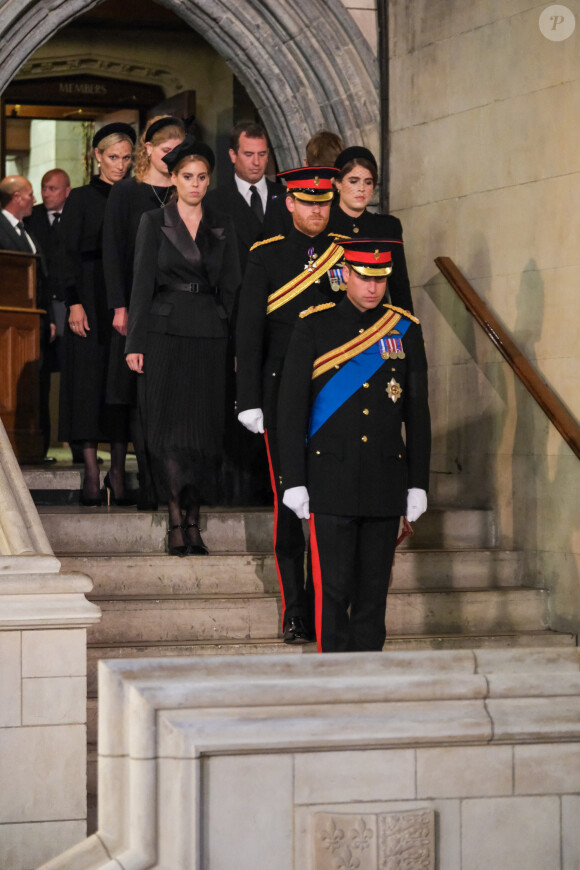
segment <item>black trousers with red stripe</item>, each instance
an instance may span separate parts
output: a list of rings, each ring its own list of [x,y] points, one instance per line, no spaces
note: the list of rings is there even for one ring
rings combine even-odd
[[[306,546],[302,523],[293,512],[282,503],[284,489],[280,484],[280,465],[277,432],[274,428],[264,432],[269,464],[271,483],[274,496],[274,549],[277,573],[282,595],[282,623],[283,627],[288,620],[298,616],[305,620],[308,628],[312,622],[312,580],[307,584],[305,576],[305,550]]]
[[[386,636],[385,621],[387,592],[399,527],[399,517],[378,518],[310,514],[310,541],[315,597],[315,625],[319,652],[381,651]]]

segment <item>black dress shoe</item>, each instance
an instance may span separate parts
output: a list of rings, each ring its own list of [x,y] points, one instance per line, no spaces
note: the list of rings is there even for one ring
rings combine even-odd
[[[312,642],[313,639],[311,635],[308,631],[301,617],[291,617],[285,624],[283,630],[283,637],[284,643],[294,644],[292,643],[301,644]]]

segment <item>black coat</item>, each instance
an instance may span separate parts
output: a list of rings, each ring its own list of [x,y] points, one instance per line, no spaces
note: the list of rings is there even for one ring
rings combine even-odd
[[[389,359],[314,433],[306,448],[305,441],[313,400],[336,372],[336,367],[312,380],[313,364],[316,359],[351,340],[385,314],[384,305],[361,313],[345,295],[336,307],[311,314],[297,322],[287,354],[280,393],[278,425],[283,487],[307,486],[310,497],[310,510],[315,513],[349,516],[400,516],[405,514],[407,489],[414,487],[428,490],[430,445],[430,421],[427,394],[427,365],[421,328],[412,321],[403,338],[404,359]],[[402,387],[402,396],[395,403],[385,391],[392,378]],[[405,442],[401,435],[405,423]]]
[[[112,330],[112,316],[107,307],[102,260],[102,231],[107,198],[112,189],[111,185],[94,176],[89,184],[72,190],[64,206],[59,229],[63,259],[63,292],[66,305],[83,304],[90,330],[86,338],[74,335],[67,325],[64,338],[65,349],[61,381],[59,439],[66,441],[124,440],[119,433],[108,428],[104,423],[104,409],[109,350]]]
[[[139,182],[133,177],[116,182],[111,191],[107,201],[103,230],[103,262],[107,303],[110,310],[129,307],[133,278],[133,269],[136,238],[142,215],[146,212],[160,207],[160,200],[170,202],[172,188],[153,188],[150,184]],[[107,401],[117,404],[133,404],[135,400],[136,376],[128,367],[125,360],[125,337],[113,329],[111,341],[107,387]]]
[[[224,215],[216,215],[204,205],[196,240],[193,240],[179,214],[176,200],[164,209],[159,209],[145,213],[142,217],[137,236],[134,269],[134,276],[129,313],[129,324],[125,353],[146,353],[148,332],[195,337],[222,338],[227,336],[229,319],[234,306],[240,275],[233,223]],[[162,289],[169,285],[191,283],[217,287],[217,295]]]
[[[286,353],[294,325],[300,312],[312,305],[335,300],[337,296],[331,289],[327,275],[321,278],[319,284],[314,283],[298,296],[270,314],[267,314],[268,296],[302,273],[309,260],[309,249],[319,256],[335,241],[325,231],[312,239],[294,228],[285,239],[260,245],[250,255],[241,290],[236,336],[238,411],[254,408],[263,409],[266,427],[275,427],[278,390]]]
[[[328,227],[328,231],[347,236],[354,239],[372,238],[390,240],[398,242],[392,246],[392,258],[393,270],[387,281],[387,288],[391,303],[413,313],[413,306],[404,250],[401,221],[392,215],[378,214],[365,210],[359,218],[353,218],[346,214],[336,201],[332,204]]]
[[[172,188],[153,188],[150,184],[139,182],[134,177],[122,180],[114,185],[107,202],[103,232],[104,269],[107,299],[109,309],[128,307],[133,283],[133,269],[136,238],[142,215],[146,212],[160,207],[159,198],[155,195],[155,190],[160,192],[162,200],[166,195],[168,204]]]
[[[220,186],[207,194],[205,201],[213,210],[227,214],[232,218],[235,227],[242,275],[245,271],[249,250],[256,240],[288,233],[292,226],[292,220],[285,203],[286,193],[284,186],[267,180],[268,194],[264,222],[260,222],[244,198],[239,192],[233,177],[229,183]]]

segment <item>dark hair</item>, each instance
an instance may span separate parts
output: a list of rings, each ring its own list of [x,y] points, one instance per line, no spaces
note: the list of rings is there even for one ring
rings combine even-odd
[[[239,147],[240,135],[245,134],[248,138],[261,139],[265,139],[268,143],[268,137],[265,129],[260,123],[245,121],[247,122],[240,122],[233,127],[230,133],[230,149],[237,153]]]
[[[306,162],[308,166],[332,166],[338,156],[344,149],[344,145],[343,141],[339,135],[333,132],[326,130],[319,130],[311,137],[306,146]]]
[[[336,180],[340,182],[358,165],[366,169],[371,173],[373,181],[373,185],[376,186],[378,182],[378,172],[376,164],[364,158],[355,158],[349,161],[341,168],[340,173]]]

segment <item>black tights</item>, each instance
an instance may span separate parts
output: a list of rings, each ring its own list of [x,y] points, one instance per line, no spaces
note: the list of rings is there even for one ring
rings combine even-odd
[[[84,475],[83,494],[85,498],[98,499],[100,491],[100,473],[97,455],[97,442],[84,441],[82,445],[84,465]],[[127,449],[127,442],[111,442],[111,464],[109,475],[114,492],[117,497],[122,497],[125,489],[125,461]]]

